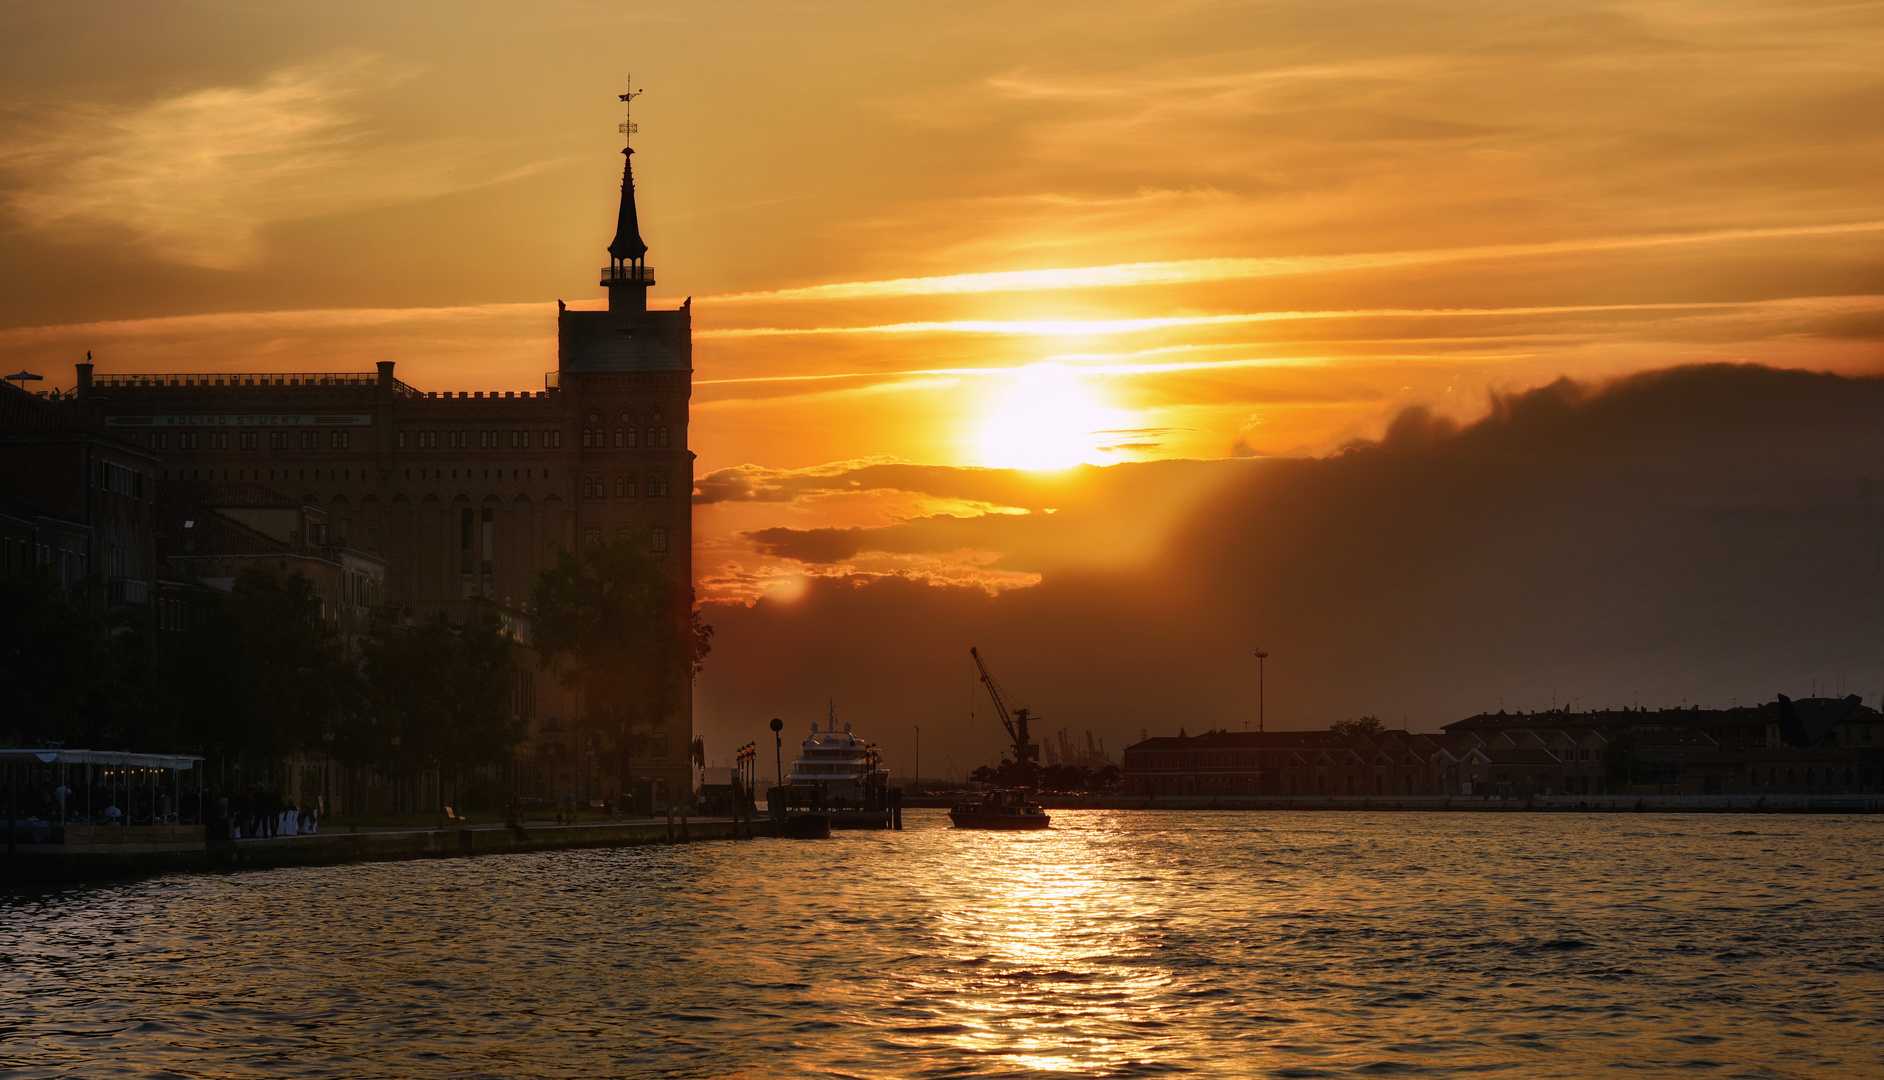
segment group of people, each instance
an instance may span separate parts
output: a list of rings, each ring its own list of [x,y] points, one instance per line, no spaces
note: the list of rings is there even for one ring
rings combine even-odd
[[[11,810],[12,819],[31,825],[77,824],[116,825],[169,825],[197,823],[200,804],[195,791],[185,789],[177,799],[167,790],[154,790],[135,784],[94,783],[88,788],[74,788],[55,776],[46,787],[23,785]],[[10,811],[0,808],[0,818],[6,818]]]
[[[234,839],[303,835],[316,833],[324,807],[324,799],[317,795],[305,806],[297,806],[292,799],[284,798],[280,792],[269,788],[252,787],[245,791],[218,795],[216,802],[219,817],[227,823]]]

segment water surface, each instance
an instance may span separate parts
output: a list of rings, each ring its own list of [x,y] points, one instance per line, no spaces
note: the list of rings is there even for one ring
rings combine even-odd
[[[169,877],[0,900],[0,1067],[12,1076],[397,1077],[1214,1075],[1311,1077],[1396,1075],[1847,1077],[1884,1076],[1884,945],[1880,945],[1880,822],[1865,817],[1059,812],[1048,834],[956,833],[939,812],[915,811],[904,833],[483,858]]]

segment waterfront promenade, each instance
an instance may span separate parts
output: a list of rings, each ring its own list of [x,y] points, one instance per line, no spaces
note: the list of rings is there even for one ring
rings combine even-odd
[[[80,879],[199,870],[231,870],[507,854],[568,849],[623,847],[742,838],[771,832],[769,820],[736,821],[730,818],[679,817],[566,824],[551,823],[454,825],[433,828],[345,826],[311,834],[207,842],[202,827],[66,827],[61,843],[19,843],[6,856],[6,879],[14,881]]]

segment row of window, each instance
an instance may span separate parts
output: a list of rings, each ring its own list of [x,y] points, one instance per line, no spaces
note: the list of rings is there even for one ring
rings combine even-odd
[[[437,449],[441,448],[454,449],[529,449],[533,446],[550,449],[560,448],[560,429],[545,429],[535,432],[526,429],[504,430],[487,429],[476,431],[467,430],[439,431],[399,431],[396,438],[398,448]],[[533,445],[533,434],[538,438]]]
[[[122,496],[133,498],[141,498],[143,494],[143,474],[119,464],[101,461],[99,465],[97,481],[100,488]]]
[[[608,498],[608,482],[603,476],[584,477],[582,484],[582,497],[586,499]],[[666,499],[669,493],[667,476],[656,474],[647,477],[645,481],[645,497],[652,499]],[[637,479],[631,475],[617,475],[613,482],[613,498],[637,498]]]
[[[666,554],[669,547],[668,530],[656,526],[649,534],[650,551],[655,554]],[[603,535],[601,529],[591,528],[585,533],[585,542],[591,546],[601,542]],[[617,530],[617,539],[625,539],[631,535],[629,528],[623,527]]]
[[[1872,770],[1866,766],[1860,774],[1855,774],[1851,766],[1845,766],[1843,772],[1843,786],[1850,787],[1855,784],[1868,788],[1872,783]],[[1777,786],[1781,783],[1779,770],[1775,767],[1768,767],[1765,780],[1766,786]],[[1825,785],[1835,785],[1839,783],[1836,770],[1832,767],[1827,767],[1823,770],[1822,781]],[[1796,769],[1788,767],[1785,771],[1785,786],[1798,786]],[[1815,786],[1815,770],[1809,767],[1804,769],[1804,786],[1809,788]],[[1760,769],[1754,766],[1749,772],[1749,784],[1756,787],[1761,786]]]
[[[300,449],[305,450],[329,449],[350,450],[351,431],[333,430],[324,433],[318,430],[302,431],[272,430],[268,432],[268,448],[274,450]],[[229,431],[200,432],[187,431],[176,433],[177,450],[226,450],[230,447]],[[236,433],[238,450],[261,450],[261,430],[242,430]],[[170,432],[154,431],[149,434],[149,446],[156,450],[169,450]]]
[[[604,428],[582,428],[580,435],[582,447],[586,449],[601,449],[609,446],[609,432]],[[666,448],[670,446],[670,431],[666,426],[652,427],[646,428],[644,441],[640,441],[640,446],[647,449]],[[632,427],[616,427],[613,432],[613,447],[620,449],[637,449],[638,431]]]

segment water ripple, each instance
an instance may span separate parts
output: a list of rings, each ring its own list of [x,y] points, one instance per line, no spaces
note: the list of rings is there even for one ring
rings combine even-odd
[[[1879,822],[1814,818],[1812,828],[1746,829],[1732,818],[1061,812],[1048,834],[959,834],[937,813],[918,812],[900,835],[841,834],[827,842],[768,841],[179,877],[17,896],[0,903],[0,1067],[11,1076],[565,1077],[611,1075],[744,1077],[1247,1076],[1330,1077],[1492,1074],[1543,1077],[1688,1075],[1870,1077],[1884,1061],[1884,955],[1875,915]]]

